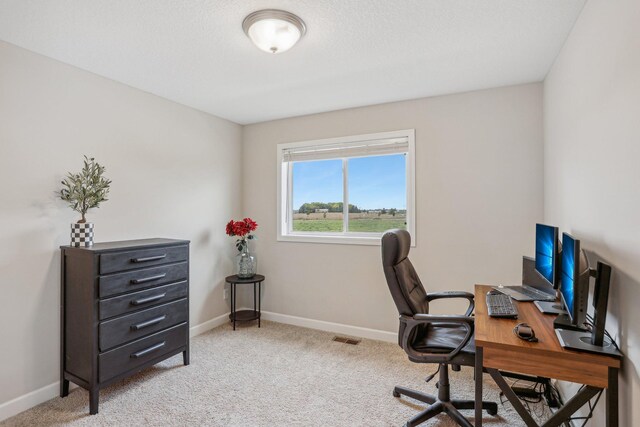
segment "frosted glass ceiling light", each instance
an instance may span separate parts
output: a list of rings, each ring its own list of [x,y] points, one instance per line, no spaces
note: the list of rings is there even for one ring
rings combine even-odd
[[[275,54],[287,51],[296,44],[306,31],[306,27],[304,23],[300,18],[293,14],[285,11],[272,9],[267,9],[254,12],[247,16],[244,20],[242,26],[244,31],[247,35],[258,48],[266,52]]]

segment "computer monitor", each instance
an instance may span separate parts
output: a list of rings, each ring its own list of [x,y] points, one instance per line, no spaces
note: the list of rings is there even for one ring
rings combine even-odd
[[[611,267],[604,262],[598,261],[596,270],[589,270],[591,276],[595,276],[595,285],[593,302],[594,310],[594,317],[593,326],[591,331],[586,331],[578,328],[571,324],[568,315],[564,321],[559,315],[554,323],[556,328],[555,332],[562,347],[577,350],[609,355],[616,357],[622,357],[621,353],[605,332],[605,325],[606,321],[608,297],[611,274]],[[573,299],[574,308],[577,300],[575,293]],[[569,327],[558,324],[563,322],[568,323]],[[565,286],[563,282],[560,286]]]
[[[607,313],[610,282],[612,267],[602,261],[598,261],[595,276],[596,277],[593,298],[594,316],[592,333],[591,338],[591,344],[597,346],[604,346],[605,328]]]
[[[557,289],[559,284],[558,275],[558,258],[560,253],[558,239],[558,228],[543,224],[536,224],[535,253],[535,270],[552,286]]]
[[[563,319],[563,316],[558,316],[556,322],[556,327],[563,329],[562,323],[565,323],[564,327],[569,328],[572,326],[581,330],[586,319],[590,271],[588,261],[584,253],[580,247],[580,241],[574,238],[567,233],[563,233],[562,243],[563,247],[561,261],[561,268],[560,293],[563,304],[568,314],[568,319]]]

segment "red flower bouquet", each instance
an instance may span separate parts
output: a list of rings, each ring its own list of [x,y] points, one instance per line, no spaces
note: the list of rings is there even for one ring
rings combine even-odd
[[[247,248],[248,240],[252,240],[256,237],[249,233],[257,230],[258,224],[250,218],[245,218],[242,220],[236,221],[232,220],[227,223],[226,228],[226,234],[230,236],[236,236],[240,237],[236,241],[236,247],[240,253]]]

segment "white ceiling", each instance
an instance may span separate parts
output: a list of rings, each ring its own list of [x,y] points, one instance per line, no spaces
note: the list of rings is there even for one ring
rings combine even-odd
[[[140,89],[242,124],[359,106],[543,80],[584,5],[584,0],[158,0],[0,0],[0,39]],[[279,55],[270,55],[258,50],[243,33],[241,22],[250,12],[264,8],[281,8],[296,14],[306,22],[309,31],[296,47]]]

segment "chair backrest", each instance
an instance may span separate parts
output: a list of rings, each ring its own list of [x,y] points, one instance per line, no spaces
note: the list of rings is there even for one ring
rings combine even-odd
[[[418,313],[429,313],[429,306],[425,290],[413,266],[408,258],[411,241],[410,234],[405,230],[395,229],[388,231],[383,235],[381,247],[383,269],[389,289],[398,310],[399,314],[411,316]],[[404,324],[400,323],[399,340],[404,332]]]

